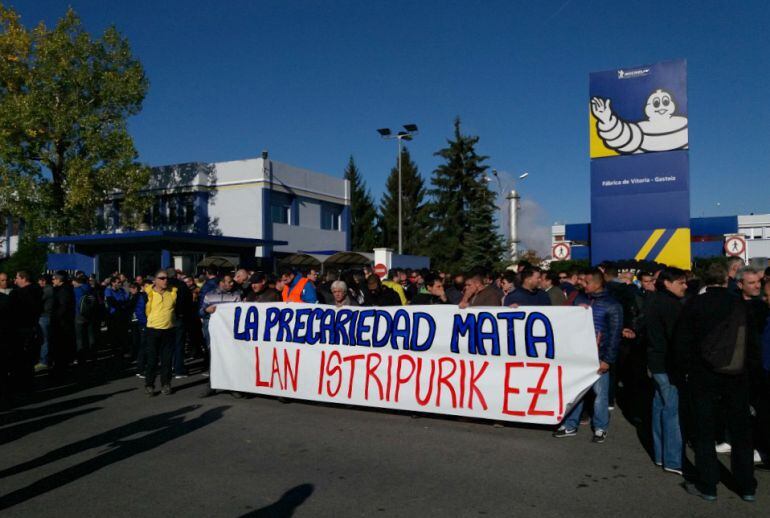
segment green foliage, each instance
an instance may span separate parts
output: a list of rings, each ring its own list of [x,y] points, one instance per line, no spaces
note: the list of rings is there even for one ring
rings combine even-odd
[[[32,274],[37,274],[44,271],[47,256],[46,251],[46,246],[31,238],[22,238],[19,244],[17,251],[8,258],[0,262],[0,271],[12,276],[19,270],[24,270]]]
[[[486,174],[487,166],[482,163],[489,157],[478,155],[475,149],[480,137],[463,135],[460,129],[460,119],[456,118],[454,125],[454,139],[447,142],[447,146],[434,154],[446,161],[433,172],[431,193],[433,200],[430,207],[432,234],[430,240],[432,245],[431,254],[434,266],[445,271],[466,271],[477,267],[492,268],[498,266],[504,249],[503,241],[497,230],[495,223],[496,204],[494,195],[489,189]]]
[[[137,153],[127,129],[126,118],[140,111],[148,85],[142,66],[132,55],[127,41],[111,26],[98,38],[92,38],[84,29],[74,11],[70,8],[52,30],[41,23],[32,29],[27,29],[13,10],[0,5],[0,211],[24,219],[29,235],[78,233],[92,231],[96,223],[96,208],[117,191],[124,193],[123,210],[128,224],[135,222],[148,205],[148,200],[137,195],[149,178],[149,169],[136,162]]]
[[[343,177],[350,182],[350,188],[351,204],[350,208],[351,218],[350,226],[351,242],[351,250],[370,252],[373,248],[380,246],[381,239],[378,227],[377,214],[371,194],[366,187],[352,156],[351,155]]]
[[[429,215],[425,199],[426,191],[424,185],[424,181],[411,157],[407,147],[402,147],[401,158],[402,180],[402,237],[404,254],[422,255],[426,253],[427,243],[429,232]],[[391,171],[386,182],[386,188],[380,204],[380,222],[383,246],[396,250],[398,249],[398,169],[397,164]]]

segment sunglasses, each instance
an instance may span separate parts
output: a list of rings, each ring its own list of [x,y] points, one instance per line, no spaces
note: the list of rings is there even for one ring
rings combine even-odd
[[[160,276],[155,278],[158,280],[166,280],[169,278],[165,276],[161,277]]]

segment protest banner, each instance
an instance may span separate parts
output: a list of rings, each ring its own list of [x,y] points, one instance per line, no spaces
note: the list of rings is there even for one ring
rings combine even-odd
[[[211,339],[211,388],[335,403],[551,425],[560,422],[570,407],[596,380],[599,363],[591,309],[578,307],[477,308],[462,310],[454,306],[360,307],[335,308],[328,306],[304,304],[219,304],[209,323]]]

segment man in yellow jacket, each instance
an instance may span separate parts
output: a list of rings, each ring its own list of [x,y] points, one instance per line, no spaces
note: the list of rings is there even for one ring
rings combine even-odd
[[[147,317],[146,338],[146,364],[145,391],[148,396],[155,395],[154,387],[158,358],[160,356],[160,369],[161,391],[163,395],[171,395],[172,360],[175,334],[174,327],[174,318],[177,299],[177,291],[175,287],[168,288],[168,277],[165,270],[159,270],[156,274],[152,285],[146,285],[145,290],[147,295],[146,312]]]

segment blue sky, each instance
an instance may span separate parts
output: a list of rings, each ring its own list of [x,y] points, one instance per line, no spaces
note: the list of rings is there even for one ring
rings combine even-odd
[[[348,156],[353,154],[372,192],[379,197],[396,154],[395,142],[382,142],[374,129],[417,123],[421,132],[409,147],[426,181],[439,161],[433,155],[451,135],[454,117],[461,116],[464,131],[480,136],[479,151],[491,157],[487,163],[505,174],[504,181],[526,170],[531,175],[518,186],[532,215],[527,221],[540,232],[554,221],[588,222],[590,211],[588,140],[588,73],[678,58],[688,59],[691,186],[691,211],[694,216],[770,212],[770,31],[770,2],[764,1],[522,1],[222,1],[70,0],[89,31],[98,33],[112,23],[130,40],[133,50],[145,66],[151,85],[141,113],[129,124],[143,162],[153,165],[192,161],[223,161],[257,156],[265,148],[274,159],[341,177]],[[54,0],[18,0],[10,3],[30,26],[42,19],[53,25],[68,3]]]

